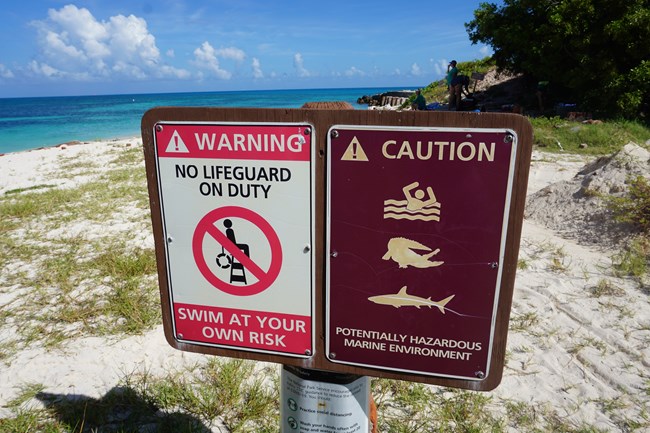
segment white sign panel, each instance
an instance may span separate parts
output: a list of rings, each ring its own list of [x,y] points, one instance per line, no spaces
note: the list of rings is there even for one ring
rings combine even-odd
[[[312,192],[313,126],[305,124],[179,123],[162,122],[155,125],[156,166],[159,185],[174,336],[179,342],[293,356],[310,356],[313,351],[314,272],[313,265],[314,202]]]

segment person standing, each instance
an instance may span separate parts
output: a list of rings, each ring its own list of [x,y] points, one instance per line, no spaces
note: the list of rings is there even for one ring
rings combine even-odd
[[[458,74],[457,63],[454,59],[448,64],[446,80],[448,86],[449,96],[449,110],[455,109],[460,101],[456,101],[457,97],[456,86],[456,78]]]

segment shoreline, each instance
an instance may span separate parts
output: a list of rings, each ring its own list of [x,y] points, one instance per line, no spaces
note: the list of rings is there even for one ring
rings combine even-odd
[[[265,91],[193,92],[150,94],[100,95],[27,98],[15,100],[0,99],[0,117],[2,125],[0,129],[0,153],[6,154],[46,146],[56,146],[73,140],[86,141],[119,139],[140,134],[141,120],[146,111],[155,107],[211,107],[234,108],[238,107],[257,108],[300,108],[305,102],[334,101],[347,101],[357,109],[367,109],[366,105],[360,108],[356,102],[359,97],[368,92],[377,93],[392,90],[392,86],[371,88],[316,89],[298,89]]]
[[[93,140],[73,140],[56,144],[40,146],[38,147],[0,153],[0,157],[24,153],[54,149],[64,150],[70,147],[82,145],[86,145],[96,143],[106,143],[126,141],[138,141],[142,144],[142,137],[137,135],[125,135],[121,136],[117,136],[112,138],[105,138]]]

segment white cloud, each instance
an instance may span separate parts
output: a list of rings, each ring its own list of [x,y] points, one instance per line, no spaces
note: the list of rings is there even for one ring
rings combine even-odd
[[[159,67],[161,73],[160,76],[165,77],[173,77],[181,79],[187,79],[191,78],[191,73],[184,69],[180,69],[166,65],[163,65]]]
[[[0,78],[8,79],[13,78],[14,78],[14,73],[3,64],[0,63]]]
[[[253,76],[255,79],[259,79],[264,78],[264,74],[261,68],[261,66],[260,62],[257,58],[253,58],[252,61]]]
[[[411,67],[411,75],[418,76],[422,74],[422,72],[418,64],[417,63],[413,63]]]
[[[240,62],[244,60],[247,55],[240,49],[232,47],[227,48],[222,48],[215,51],[217,55],[223,58],[228,59],[232,59]]]
[[[295,54],[294,55],[294,67],[296,70],[299,77],[308,77],[311,75],[309,71],[304,67],[304,61],[301,53],[297,53]]]
[[[207,70],[220,79],[229,79],[232,77],[232,73],[220,67],[216,51],[209,42],[205,41],[201,46],[194,51],[194,63],[198,68]]]
[[[57,23],[64,28],[71,29],[80,38],[84,40],[91,40],[104,38],[108,36],[107,32],[105,27],[95,19],[88,9],[83,8],[79,9],[75,5],[69,4],[59,10],[51,9],[48,10],[48,15],[51,21]]]
[[[246,57],[245,52],[239,48],[231,47],[216,49],[206,40],[200,47],[194,50],[194,59],[192,63],[201,70],[198,75],[201,79],[205,77],[204,71],[208,72],[212,75],[225,80],[232,78],[232,73],[221,66],[219,58],[224,59],[233,60],[237,62],[242,62]]]
[[[138,79],[143,79],[148,76],[143,72],[141,68],[135,65],[122,61],[116,61],[110,70],[119,74],[131,77]]]
[[[447,74],[447,66],[449,62],[445,59],[441,59],[434,63],[434,71],[436,76],[443,76]]]
[[[36,61],[31,61],[28,66],[30,71],[39,75],[43,75],[47,77],[53,77],[65,75],[62,72],[44,63],[39,63]]]
[[[492,55],[492,50],[490,47],[486,46],[482,46],[479,50],[479,53],[483,56],[488,56]]]
[[[166,56],[172,58],[176,57],[175,56],[175,51],[172,49],[168,49],[166,52]]]
[[[52,57],[61,55],[65,57],[76,59],[84,59],[86,56],[82,51],[67,43],[68,37],[67,31],[60,34],[51,31],[47,31],[44,37],[44,41],[49,50],[47,54]]]
[[[113,70],[122,71],[127,71],[126,75],[128,75],[138,78],[145,78],[147,75],[146,70],[154,71],[160,59],[160,52],[155,43],[155,38],[148,32],[145,20],[131,15],[127,17],[119,15],[110,18],[108,26],[110,37],[108,43],[114,64]]]
[[[52,79],[68,79],[76,81],[82,81],[87,82],[95,80],[97,77],[85,71],[74,71],[74,72],[58,69],[49,64],[32,60],[27,67],[27,71],[30,73],[42,76]]]
[[[366,76],[367,74],[363,71],[359,69],[354,66],[353,65],[350,69],[346,70],[344,74],[349,77],[356,76]]]
[[[38,31],[38,38],[43,58],[29,66],[30,71],[49,77],[84,77],[91,78],[115,76],[142,79],[152,76],[165,77],[189,76],[189,72],[161,64],[161,56],[153,35],[148,31],[146,20],[132,15],[127,16],[119,15],[111,17],[106,21],[98,21],[89,10],[70,4],[58,10],[50,9],[46,20],[32,22]]]

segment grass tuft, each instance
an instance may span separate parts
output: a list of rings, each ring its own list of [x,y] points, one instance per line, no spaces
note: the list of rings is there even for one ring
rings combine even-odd
[[[585,124],[567,120],[557,117],[539,117],[530,119],[534,132],[534,144],[548,152],[556,153],[560,152],[591,155],[605,155],[614,153],[629,142],[644,143],[650,138],[650,128],[642,123],[624,120],[615,120],[592,124]]]

